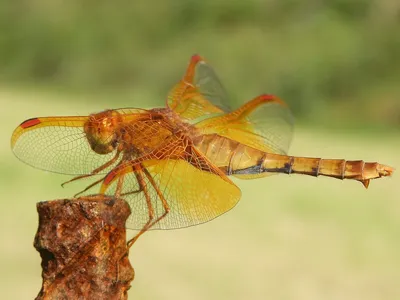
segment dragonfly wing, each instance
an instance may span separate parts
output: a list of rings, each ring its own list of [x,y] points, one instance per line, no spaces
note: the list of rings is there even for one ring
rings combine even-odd
[[[228,180],[225,180],[218,175],[208,172],[200,170],[192,165],[183,160],[164,160],[147,167],[148,172],[152,177],[157,186],[153,186],[147,179],[147,184],[151,197],[156,217],[161,216],[165,211],[157,192],[161,192],[163,196],[168,204],[170,211],[160,222],[156,223],[152,229],[171,229],[191,226],[203,223],[211,220],[228,211],[236,205],[240,198],[241,193],[238,187]],[[132,217],[129,222],[135,229],[140,229],[148,219],[147,207],[142,194],[140,199],[128,199],[132,209]]]
[[[99,154],[92,150],[87,139],[84,129],[84,125],[88,120],[89,116],[65,116],[63,117],[44,117],[29,119],[20,124],[14,131],[11,140],[11,147],[15,155],[22,161],[34,167],[48,171],[65,174],[76,175],[88,174],[97,168],[110,161],[116,154],[116,150],[106,154]],[[113,109],[121,117],[121,122],[129,128],[129,124],[140,118],[148,118],[149,112],[146,110],[133,108]],[[108,173],[118,162],[118,160],[113,164],[99,173],[100,174]]]
[[[204,134],[217,134],[231,139],[253,148],[266,152],[281,154],[287,154],[291,141],[293,133],[293,117],[287,105],[277,97],[269,95],[262,95],[245,104],[236,110],[229,113],[199,122],[196,126],[201,129]]]
[[[12,136],[11,142],[11,146],[14,153],[20,160],[34,167],[45,170],[58,173],[76,175],[88,174],[93,170],[111,160],[115,155],[115,151],[104,155],[100,155],[94,152],[90,147],[83,130],[83,126],[88,117],[46,117],[31,119],[24,122],[16,128]]]
[[[173,229],[197,225],[211,220],[228,211],[236,205],[241,195],[240,189],[218,169],[200,154],[194,150],[190,155],[166,159],[151,159],[140,162],[141,158],[135,160],[137,163],[118,167],[107,175],[102,186],[111,185],[104,190],[108,194],[113,195],[119,178],[116,174],[123,174],[122,197],[130,204],[132,215],[127,223],[127,227],[133,229],[141,229],[149,219],[149,210],[145,193],[149,196],[155,219],[163,215],[165,211],[164,199],[170,210],[168,214],[150,229]],[[138,182],[138,176],[134,173],[139,167],[142,179],[142,187]]]
[[[181,81],[172,89],[168,96],[167,103],[168,107],[178,113],[183,119],[192,120],[209,115],[221,114],[230,111],[228,97],[226,92],[212,67],[205,62],[199,55],[194,55],[191,59],[185,75]]]

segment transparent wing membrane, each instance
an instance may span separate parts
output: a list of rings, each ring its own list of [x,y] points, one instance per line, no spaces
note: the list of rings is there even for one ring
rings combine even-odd
[[[105,189],[105,193],[109,195],[115,194],[120,176],[124,176],[121,195],[130,205],[132,214],[127,222],[127,227],[131,229],[141,229],[148,222],[151,209],[154,214],[154,220],[163,215],[166,210],[165,202],[170,212],[150,229],[173,229],[191,226],[209,221],[228,211],[236,205],[241,195],[240,189],[226,177],[218,172],[212,165],[200,158],[193,156],[191,160],[193,164],[181,159],[150,160],[126,165],[120,168],[120,172],[116,175]],[[210,172],[204,172],[208,167]],[[150,199],[150,207],[147,200]],[[92,194],[95,189],[91,189]]]
[[[88,120],[89,117],[46,117],[29,119],[16,128],[12,136],[11,142],[11,146],[14,153],[20,160],[34,167],[48,171],[65,174],[76,175],[90,174],[94,170],[102,166],[113,159],[116,155],[116,150],[103,154],[97,153],[91,148],[84,130],[84,125]],[[152,119],[148,110],[131,108],[124,108],[108,111],[117,113],[120,119],[120,124],[116,126],[124,126],[128,132],[133,132],[136,130],[148,131],[150,136],[154,136],[156,130],[146,123],[143,119]],[[122,159],[122,154],[121,157],[108,167],[98,173],[105,174],[110,170]],[[141,120],[140,124],[141,128],[134,127],[137,120]],[[128,140],[125,148],[130,146]]]
[[[168,106],[184,118],[190,120],[204,120],[199,122],[197,127],[208,128],[204,133],[216,133],[240,142],[254,148],[273,153],[286,154],[291,143],[293,127],[293,117],[288,107],[282,100],[270,95],[262,95],[253,100],[234,111],[230,109],[227,95],[214,70],[199,55],[194,55],[190,62],[185,75],[170,93],[167,102]],[[204,119],[207,115],[210,119]]]
[[[21,124],[14,132],[12,139],[12,149],[15,155],[22,161],[34,167],[45,170],[58,173],[74,175],[88,174],[98,167],[109,161],[115,156],[115,152],[104,155],[99,155],[93,151],[88,143],[83,130],[83,125],[87,118],[85,117],[53,117],[48,118],[37,118],[31,120],[38,120],[36,125],[24,128],[27,121]]]
[[[230,113],[205,120],[195,125],[202,130],[206,134],[218,134],[259,150],[272,153],[283,154],[287,154],[291,142],[293,131],[293,117],[288,107],[282,100],[270,95],[262,95],[245,104],[236,110]]]
[[[198,90],[201,95],[202,95],[214,105],[223,111],[227,112],[231,110],[227,93],[220,81],[213,68],[201,58],[196,58],[199,56],[195,56],[194,60],[199,59],[196,65],[194,77],[194,85]]]
[[[249,128],[251,128],[246,136],[253,136],[255,137],[248,142],[244,140],[244,144],[248,144],[254,148],[269,152],[280,154],[287,154],[292,140],[294,119],[288,106],[278,101],[267,101],[256,107],[249,115],[245,117]]]
[[[221,114],[230,111],[228,98],[225,90],[219,80],[212,67],[205,62],[200,56],[194,55],[190,62],[185,75],[181,81],[174,87],[168,96],[167,105],[184,119],[192,120],[210,115]]]

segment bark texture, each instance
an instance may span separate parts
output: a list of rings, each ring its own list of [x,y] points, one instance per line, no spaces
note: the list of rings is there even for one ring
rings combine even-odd
[[[33,244],[42,257],[42,273],[43,283],[37,299],[127,299],[127,292],[134,277],[134,272],[127,255],[125,222],[130,214],[129,205],[123,200],[99,195],[68,200],[56,200],[37,203],[37,208],[39,215],[39,227]]]

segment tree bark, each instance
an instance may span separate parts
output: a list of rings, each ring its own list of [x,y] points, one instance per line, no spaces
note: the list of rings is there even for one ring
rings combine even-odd
[[[134,271],[131,265],[127,254],[125,221],[130,214],[129,206],[124,200],[98,195],[68,200],[56,200],[37,203],[37,209],[39,216],[39,227],[33,244],[42,257],[42,275],[43,281],[41,290],[36,299],[127,299],[127,292],[134,277]]]

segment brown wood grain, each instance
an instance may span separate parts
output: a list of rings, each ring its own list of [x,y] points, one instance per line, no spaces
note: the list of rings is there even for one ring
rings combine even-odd
[[[130,214],[129,205],[123,200],[98,195],[68,200],[58,200],[41,202],[37,204],[37,208],[39,216],[39,227],[35,238],[34,245],[41,255],[42,261],[42,273],[43,285],[36,299],[127,299],[127,292],[134,277],[134,271],[128,259],[126,243],[126,235],[125,222]]]

